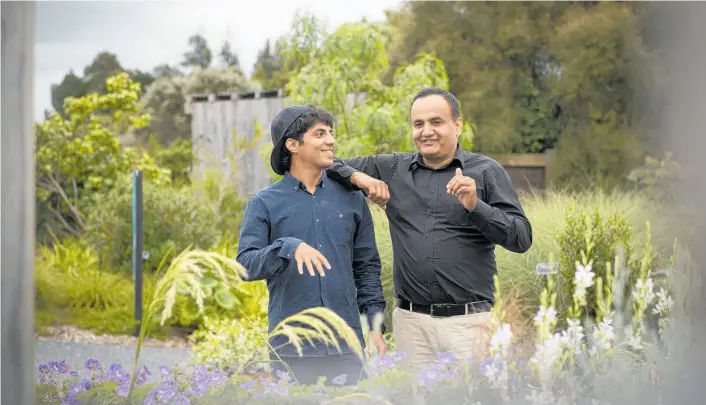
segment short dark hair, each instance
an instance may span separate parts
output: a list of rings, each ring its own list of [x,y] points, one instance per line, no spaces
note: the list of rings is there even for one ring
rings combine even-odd
[[[449,105],[451,109],[452,117],[455,121],[457,119],[461,116],[460,105],[458,99],[450,92],[440,88],[430,87],[421,90],[415,95],[410,104],[410,114],[411,112],[411,108],[415,101],[420,98],[432,95],[437,95],[442,96],[446,100]]]
[[[334,127],[335,119],[332,114],[325,110],[309,104],[313,109],[304,113],[300,117],[295,120],[284,135],[285,141],[290,138],[296,140],[300,145],[303,141],[303,135],[317,123],[322,123],[332,128]],[[282,144],[281,162],[285,170],[290,170],[291,164],[291,154],[284,144]]]

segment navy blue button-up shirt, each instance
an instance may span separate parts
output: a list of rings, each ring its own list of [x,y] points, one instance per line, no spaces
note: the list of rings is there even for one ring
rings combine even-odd
[[[258,192],[248,202],[241,229],[237,261],[248,270],[248,280],[266,280],[269,293],[268,320],[270,332],[284,319],[306,309],[323,306],[337,313],[356,333],[363,347],[364,342],[359,314],[366,314],[371,325],[374,315],[384,311],[385,303],[380,277],[381,263],[377,249],[372,218],[365,196],[361,192],[348,190],[327,178],[325,172],[314,194],[309,193],[301,182],[286,171],[283,179]],[[331,266],[331,271],[324,268],[325,277],[310,275],[305,267],[302,276],[298,272],[294,254],[300,242],[305,242],[323,254]],[[340,338],[341,351],[318,342],[313,346],[307,342],[303,346],[303,356],[321,356],[352,352]],[[280,357],[298,356],[297,351],[283,335],[269,340]]]

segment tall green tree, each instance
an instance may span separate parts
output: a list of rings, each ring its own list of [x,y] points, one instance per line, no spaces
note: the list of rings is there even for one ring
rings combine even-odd
[[[421,54],[414,62],[397,70],[392,85],[384,85],[381,78],[389,68],[386,48],[390,41],[390,32],[386,24],[363,22],[342,25],[330,34],[319,21],[309,16],[299,16],[294,22],[291,35],[287,39],[286,61],[292,66],[302,64],[300,68],[292,72],[286,88],[293,102],[314,104],[322,107],[333,113],[336,118],[337,155],[341,157],[415,149],[411,140],[411,125],[409,121],[409,107],[411,98],[418,91],[427,86],[448,88],[448,79],[442,62],[430,54]],[[468,124],[462,141],[467,148],[472,148],[472,133]]]
[[[198,34],[193,34],[188,41],[189,49],[183,56],[182,66],[186,67],[195,68],[199,67],[204,68],[211,66],[213,56],[206,39],[202,36]]]
[[[618,184],[641,151],[640,131],[644,127],[636,101],[645,97],[645,90],[652,79],[641,67],[653,64],[641,41],[640,6],[628,3],[516,2],[409,2],[401,10],[389,13],[388,21],[395,28],[390,49],[392,67],[412,62],[420,51],[432,53],[444,62],[449,78],[450,88],[459,98],[464,116],[476,125],[476,143],[479,151],[487,153],[542,152],[550,148],[558,148],[558,171],[560,180],[582,185],[599,182],[607,186]],[[386,82],[390,83],[392,73],[388,72]]]

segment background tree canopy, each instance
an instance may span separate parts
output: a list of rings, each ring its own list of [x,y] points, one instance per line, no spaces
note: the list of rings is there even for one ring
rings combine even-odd
[[[80,76],[71,71],[52,91],[53,107],[62,113],[64,98],[105,92],[105,79],[124,70],[144,91],[141,102],[152,117],[149,127],[134,131],[131,141],[144,145],[151,132],[162,145],[190,141],[190,117],[183,111],[187,95],[196,93],[231,92],[259,89],[282,89],[295,101],[318,104],[331,110],[339,120],[340,154],[380,153],[395,150],[411,150],[407,120],[410,97],[422,87],[431,85],[449,89],[459,98],[467,125],[463,145],[482,153],[541,153],[554,148],[557,152],[556,180],[560,185],[612,187],[623,183],[629,171],[639,165],[647,154],[661,155],[659,130],[653,125],[660,112],[646,105],[648,87],[656,90],[661,70],[653,32],[648,31],[645,16],[660,7],[635,3],[578,2],[406,2],[400,9],[388,11],[386,21],[349,23],[329,31],[323,22],[310,15],[296,15],[289,33],[263,44],[249,78],[244,75],[238,57],[227,40],[215,52],[201,35],[190,37],[180,66],[157,65],[151,73],[124,69],[113,54],[102,51]],[[365,98],[350,98],[353,93]]]

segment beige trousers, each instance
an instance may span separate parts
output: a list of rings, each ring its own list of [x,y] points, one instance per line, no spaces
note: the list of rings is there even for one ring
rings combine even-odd
[[[396,307],[392,313],[393,335],[397,350],[405,354],[402,364],[405,370],[417,373],[437,360],[439,353],[447,352],[452,354],[458,366],[463,366],[471,360],[475,364],[479,364],[488,357],[488,347],[490,339],[490,331],[491,313],[487,312],[447,317],[433,317],[429,315],[418,313]]]

